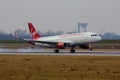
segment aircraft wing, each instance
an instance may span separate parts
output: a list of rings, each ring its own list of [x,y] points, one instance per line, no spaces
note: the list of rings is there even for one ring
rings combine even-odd
[[[51,44],[56,44],[60,42],[67,44],[73,44],[75,42],[68,40],[56,41],[42,41],[30,39],[23,39],[26,41],[36,43],[34,42],[38,43],[42,43]]]

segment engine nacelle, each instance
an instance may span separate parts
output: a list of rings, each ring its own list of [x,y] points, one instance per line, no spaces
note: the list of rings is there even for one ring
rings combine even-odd
[[[79,45],[80,48],[85,49],[89,49],[89,44],[83,44]]]
[[[61,42],[59,42],[56,44],[56,48],[61,49],[65,48],[65,44]]]

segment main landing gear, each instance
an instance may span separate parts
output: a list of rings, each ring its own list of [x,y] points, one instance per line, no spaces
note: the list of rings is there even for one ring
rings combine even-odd
[[[70,50],[70,53],[75,53],[75,47],[73,45]],[[54,51],[54,53],[59,53],[59,49],[57,47]],[[93,49],[90,43],[89,45],[89,50],[92,51]]]
[[[55,49],[54,52],[55,53],[59,53],[59,49]]]
[[[70,53],[75,53],[75,49],[73,48],[71,48]],[[55,53],[59,53],[59,49],[55,49],[54,52]]]
[[[75,53],[75,49],[74,48],[70,50],[70,53]],[[54,52],[55,53],[59,53],[59,49],[55,49]],[[91,47],[88,49],[91,51],[94,49]]]
[[[70,51],[71,53],[75,53],[75,49],[71,49]]]
[[[71,46],[70,54],[71,53],[75,53],[75,46]]]

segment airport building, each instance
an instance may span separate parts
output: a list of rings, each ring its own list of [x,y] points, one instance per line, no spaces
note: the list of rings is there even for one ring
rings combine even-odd
[[[87,27],[88,23],[82,23],[78,22],[77,32],[79,33],[82,32],[87,32]]]

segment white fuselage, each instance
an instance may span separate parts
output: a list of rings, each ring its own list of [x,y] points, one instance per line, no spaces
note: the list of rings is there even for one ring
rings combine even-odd
[[[86,32],[82,33],[78,33],[72,34],[67,34],[55,36],[46,37],[42,37],[36,40],[40,41],[49,42],[53,42],[58,43],[56,42],[69,43],[75,45],[84,44],[88,44],[96,42],[101,40],[102,38],[100,36],[93,32]],[[47,45],[49,44],[41,43],[36,43],[37,46],[37,44],[40,45]]]

